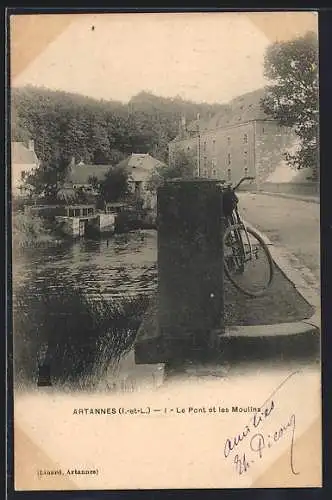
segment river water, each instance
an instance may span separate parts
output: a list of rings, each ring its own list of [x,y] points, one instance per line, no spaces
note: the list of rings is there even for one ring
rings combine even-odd
[[[94,240],[82,239],[64,246],[43,248],[26,248],[22,251],[13,251],[13,290],[22,286],[31,293],[38,293],[38,289],[47,289],[51,290],[57,287],[59,283],[65,282],[81,289],[91,298],[102,296],[105,300],[114,297],[142,294],[153,294],[157,287],[157,272],[156,268],[157,254],[157,231],[149,230],[115,235],[108,239]]]
[[[144,230],[115,235],[108,239],[94,240],[82,239],[57,248],[27,248],[13,256],[13,289],[24,287],[24,293],[36,296],[52,294],[53,290],[66,284],[84,291],[89,298],[106,300],[117,299],[121,302],[122,297],[135,297],[139,295],[151,296],[156,292],[158,283],[157,266],[157,232],[153,230]],[[238,325],[270,324],[288,321],[296,321],[311,317],[312,309],[295,290],[293,286],[275,266],[275,273],[272,285],[264,296],[253,299],[249,299],[234,288],[225,279],[225,323]]]

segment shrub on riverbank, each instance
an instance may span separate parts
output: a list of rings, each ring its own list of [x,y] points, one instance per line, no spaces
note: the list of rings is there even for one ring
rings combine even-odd
[[[115,231],[119,233],[139,229],[156,229],[156,214],[152,210],[144,209],[139,210],[125,210],[117,214],[115,222]]]
[[[110,304],[102,299],[92,301],[86,297],[82,291],[69,284],[60,283],[55,288],[49,289],[46,284],[41,287],[38,294],[32,294],[26,285],[16,292],[14,302],[14,340],[15,380],[16,384],[25,386],[37,383],[38,363],[49,365],[53,385],[76,387],[91,387],[106,371],[110,363],[115,363],[131,348],[142,318],[148,304],[148,298],[144,296],[133,298],[114,299]]]
[[[22,213],[14,213],[12,219],[12,236],[14,245],[18,247],[35,246],[45,243],[54,243],[56,240],[56,236],[53,229],[52,224],[48,223],[39,216]]]

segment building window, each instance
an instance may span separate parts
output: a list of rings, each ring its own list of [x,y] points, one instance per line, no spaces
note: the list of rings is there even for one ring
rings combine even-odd
[[[230,145],[231,143],[231,138],[229,137],[227,137],[227,144]]]
[[[216,170],[217,163],[215,158],[214,157],[211,161],[211,172],[213,177],[216,177],[217,175],[217,168]]]
[[[83,216],[87,216],[87,208],[83,208]]]
[[[227,169],[227,177],[230,182],[231,180],[231,169],[229,169],[231,168]]]
[[[232,154],[228,153],[227,158],[227,165],[231,165],[231,155]]]
[[[262,132],[264,135],[265,131],[265,128],[263,126],[262,128]]]
[[[213,154],[215,152],[216,140],[214,139],[212,143],[212,148]]]
[[[188,146],[187,149],[188,153],[190,150],[190,146]]]
[[[244,134],[243,140],[244,144],[247,144],[248,142],[248,134]]]
[[[203,161],[203,176],[206,177],[207,177],[208,173],[207,168],[207,158],[208,157],[204,156]]]
[[[74,210],[73,209],[69,209],[68,211],[68,215],[69,217],[73,217],[74,215]]]
[[[244,151],[244,165],[246,166],[248,162],[248,155],[247,151]]]
[[[74,209],[74,215],[75,217],[79,217],[80,215],[80,209]]]
[[[21,174],[21,180],[24,180],[26,176],[26,171],[22,171]]]
[[[244,175],[247,176],[248,174],[248,169],[246,166],[244,169]]]
[[[206,150],[206,145],[207,145],[206,141],[204,141],[203,146],[204,153]]]
[[[88,214],[93,214],[93,208],[88,208]]]

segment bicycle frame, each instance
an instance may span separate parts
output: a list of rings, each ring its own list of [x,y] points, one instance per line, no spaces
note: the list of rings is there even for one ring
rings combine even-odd
[[[236,198],[224,199],[223,202],[226,226],[224,237],[224,265],[225,273],[230,281],[238,290],[251,297],[256,297],[261,296],[270,285],[273,278],[273,260],[266,244],[259,234],[251,227],[246,227],[239,214],[238,205],[239,199],[235,196]],[[267,265],[267,274],[264,269],[263,278],[265,282],[255,280],[255,273],[257,273],[257,268],[255,265],[251,271],[249,268],[249,282],[248,277],[245,273],[248,263],[256,259],[260,259],[261,254]],[[227,194],[236,190],[244,180],[253,178],[244,177],[234,188],[230,185],[227,186]],[[253,271],[253,277],[250,276]],[[254,286],[251,290],[250,286]]]
[[[250,257],[249,259],[250,261],[253,256],[253,254],[252,247],[246,227],[241,218],[238,209],[236,205],[230,217],[228,217],[228,222],[229,226],[236,225],[242,226],[245,233],[246,238],[249,248],[249,253]],[[254,177],[251,177],[248,176],[241,178],[239,182],[233,187],[231,189],[235,192],[245,180],[254,180]],[[245,252],[243,239],[240,233],[237,236],[240,241],[241,241],[242,250],[245,260],[246,258],[246,252]]]

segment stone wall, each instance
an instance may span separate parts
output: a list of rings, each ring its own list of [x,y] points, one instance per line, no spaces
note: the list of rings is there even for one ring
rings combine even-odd
[[[114,232],[115,224],[115,215],[113,214],[99,214],[97,220],[98,220],[99,228],[100,233],[110,233]]]
[[[235,182],[245,175],[255,175],[254,154],[254,142],[253,123],[249,122],[228,128],[217,129],[213,138],[216,142],[215,156],[217,173],[219,178]],[[209,137],[207,144],[211,147],[211,137]],[[204,141],[203,148],[204,150]]]
[[[255,121],[255,159],[257,182],[259,188],[260,184],[267,180],[270,174],[285,161],[284,153],[287,151],[293,151],[297,143],[297,138],[293,130],[287,127],[279,126],[276,122],[270,121]]]
[[[58,216],[54,218],[60,225],[61,223],[61,228],[64,232],[66,234],[72,237],[76,237],[80,236],[80,219],[75,217]]]
[[[311,196],[319,196],[319,182],[307,182],[299,183],[293,182],[285,183],[276,183],[270,182],[266,183],[262,182],[260,186],[259,190],[271,193],[276,193],[289,194]]]
[[[280,126],[272,120],[257,120],[232,126],[201,131],[199,140],[197,136],[170,143],[169,148],[171,162],[176,151],[181,150],[188,153],[192,153],[198,158],[198,139],[200,145],[200,176],[230,180],[235,183],[245,175],[257,177],[257,188],[279,166],[285,162],[285,151],[293,152],[297,145],[297,138],[293,130],[288,127]]]
[[[181,150],[187,153],[193,153],[198,159],[198,150],[200,153],[200,176],[231,180],[235,182],[245,175],[255,175],[254,152],[254,122],[247,122],[225,128],[219,128],[202,131],[199,138],[197,136],[170,143],[169,148],[171,162],[176,151]]]

